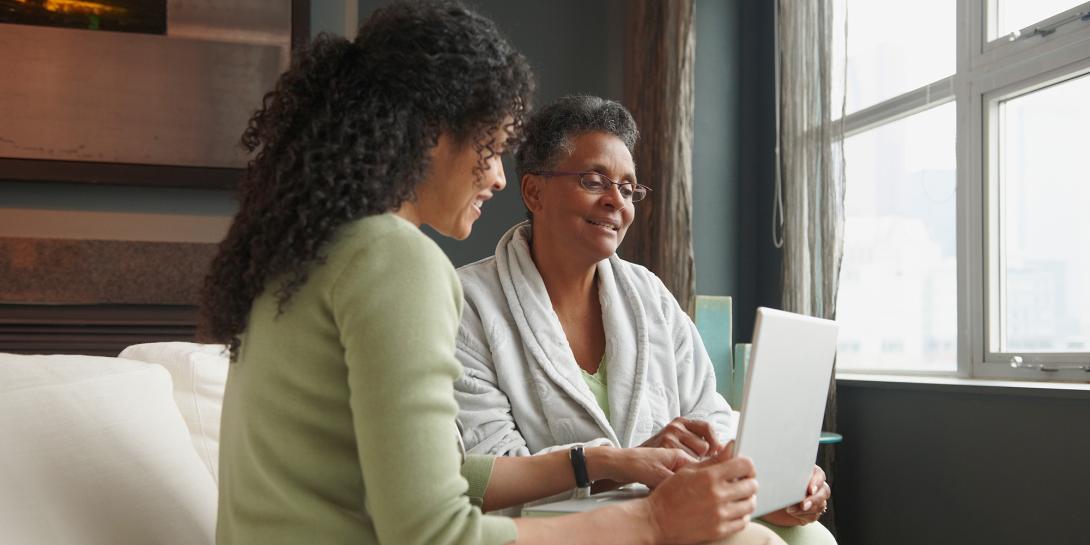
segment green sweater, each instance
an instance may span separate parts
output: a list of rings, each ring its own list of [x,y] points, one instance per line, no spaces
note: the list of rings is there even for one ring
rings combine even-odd
[[[280,316],[272,288],[254,301],[237,362],[231,365],[225,395],[221,435],[219,515],[216,540],[220,544],[320,543],[325,544],[500,544],[516,539],[516,529],[511,519],[482,515],[478,507],[492,469],[493,458],[470,456],[463,461],[456,425],[457,408],[452,386],[462,369],[453,353],[463,299],[455,270],[440,249],[411,223],[390,214],[369,217],[345,226],[325,248],[326,263],[311,268],[308,280],[294,295]]]

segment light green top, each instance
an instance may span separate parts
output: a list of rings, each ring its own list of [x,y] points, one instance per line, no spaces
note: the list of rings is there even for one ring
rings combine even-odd
[[[597,371],[593,375],[581,369],[582,375],[585,382],[591,391],[600,407],[609,421],[610,413],[608,400],[607,373],[606,363],[603,355],[603,358],[598,367]]]
[[[484,515],[470,501],[482,498],[495,458],[472,455],[464,460],[459,449],[453,383],[462,371],[454,353],[463,295],[454,269],[441,250],[411,223],[390,214],[365,218],[342,228],[325,249],[326,263],[315,267],[279,317],[272,288],[254,301],[237,363],[231,365],[225,394],[221,436],[218,545],[295,543],[416,545],[508,543],[518,537],[512,519]]]

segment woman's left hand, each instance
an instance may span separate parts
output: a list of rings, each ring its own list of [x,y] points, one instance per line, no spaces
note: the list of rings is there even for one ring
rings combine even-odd
[[[806,497],[799,503],[766,515],[761,519],[779,526],[800,526],[817,521],[827,509],[828,500],[831,496],[831,489],[825,479],[825,473],[820,467],[815,465],[809,482],[807,486]]]

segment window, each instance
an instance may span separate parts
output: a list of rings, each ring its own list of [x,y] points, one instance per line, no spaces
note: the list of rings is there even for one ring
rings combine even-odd
[[[845,139],[848,185],[845,201],[845,244],[838,304],[841,346],[859,346],[853,353],[841,353],[837,364],[843,367],[866,367],[876,360],[890,366],[956,371],[956,350],[943,348],[956,340],[956,212],[955,107],[952,102]]]
[[[837,308],[841,331],[838,368],[849,371],[948,374],[1002,378],[1088,380],[1090,360],[1090,226],[1090,170],[1086,162],[1090,128],[1090,3],[1067,0],[926,0],[903,12],[903,3],[886,0],[834,0],[839,24],[847,13],[848,45],[838,24],[833,55],[846,60],[845,85],[834,85],[834,99],[846,92],[846,155],[845,246]]]
[[[903,4],[886,1],[851,0],[848,9],[848,26],[850,38],[847,43],[847,112],[852,113],[954,74],[955,70],[955,42],[956,18],[955,3],[948,0],[917,0],[910,9],[903,9]],[[840,39],[835,44],[834,60],[839,68],[844,59],[843,24],[844,6],[838,6],[835,10],[834,30]],[[843,92],[843,83],[837,78],[834,82],[833,97],[840,97]],[[897,24],[889,24],[895,17]]]
[[[989,38],[993,40],[1030,27],[1035,24],[1077,6],[1081,2],[1070,0],[994,0],[994,7],[990,17],[991,23],[990,27],[992,31]]]

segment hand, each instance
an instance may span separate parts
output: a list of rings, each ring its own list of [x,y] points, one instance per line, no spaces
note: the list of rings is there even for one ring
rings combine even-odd
[[[714,429],[708,422],[679,417],[672,420],[657,433],[639,446],[644,447],[674,448],[681,449],[693,456],[699,458],[707,456],[713,456],[719,452],[722,447],[716,437]]]
[[[817,521],[827,509],[828,500],[831,496],[831,489],[825,480],[825,473],[821,468],[815,465],[809,482],[807,486],[806,497],[799,503],[761,517],[766,521],[779,526],[800,526]]]
[[[733,442],[712,458],[682,468],[673,476],[665,480],[646,500],[649,509],[657,543],[686,544],[704,542],[725,537],[741,531],[749,521],[756,504],[757,482],[755,478],[755,468],[751,459],[744,457],[733,458]]]
[[[679,469],[697,460],[681,449],[649,448],[622,448],[600,447],[588,450],[588,469],[595,473],[601,474],[603,478],[615,481],[619,484],[638,482],[653,488],[676,473]],[[602,472],[595,471],[593,466],[600,453]]]
[[[807,497],[797,505],[786,508],[787,513],[800,520],[805,524],[817,521],[827,509],[828,501],[831,496],[831,487],[827,484],[825,472],[819,466],[815,465],[807,489]]]

